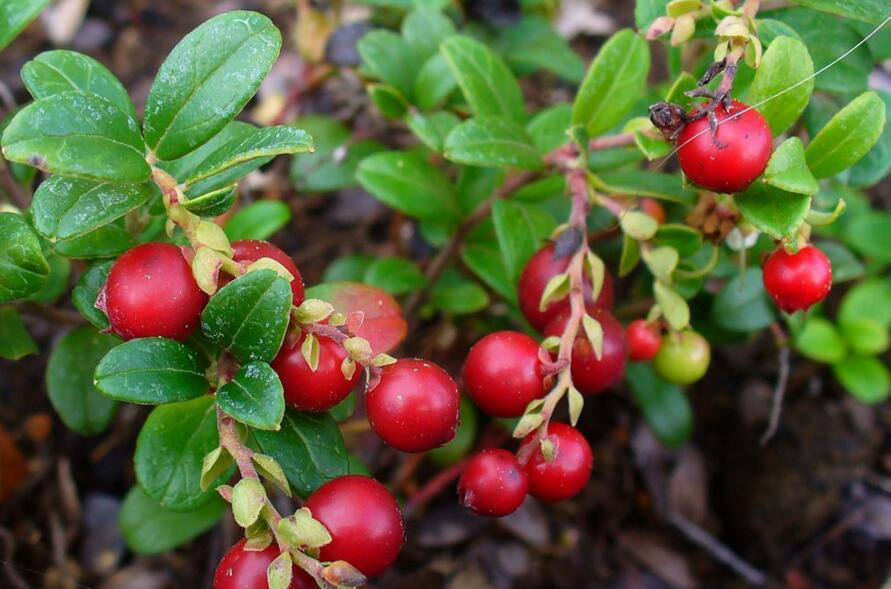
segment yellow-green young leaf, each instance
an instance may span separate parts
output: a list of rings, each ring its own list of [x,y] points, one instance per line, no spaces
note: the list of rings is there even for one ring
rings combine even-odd
[[[540,413],[527,413],[518,422],[513,432],[513,438],[523,438],[536,429],[543,423],[544,419]]]
[[[295,312],[296,320],[300,323],[316,323],[324,320],[330,317],[334,311],[334,307],[330,303],[317,299],[306,299],[297,308]]]
[[[640,247],[639,242],[627,234],[623,234],[623,245],[620,259],[619,270],[619,276],[623,277],[629,274],[636,266],[640,259]]]
[[[196,241],[200,244],[220,252],[228,256],[232,255],[232,249],[229,240],[221,227],[213,222],[201,220],[196,229]]]
[[[351,337],[343,342],[343,346],[351,358],[358,362],[364,362],[371,359],[374,355],[370,343],[366,339],[359,337]]]
[[[377,367],[381,367],[393,364],[397,361],[395,358],[387,354],[379,354],[373,358],[373,365]]]
[[[798,137],[791,137],[782,143],[772,154],[764,173],[763,182],[789,192],[813,196],[819,191],[819,184],[808,167],[805,156],[804,145]]]
[[[612,36],[602,47],[594,59],[580,88],[573,107],[572,123],[584,125],[592,137],[601,134],[620,122],[643,93],[650,65],[650,53],[646,42],[632,30],[625,29]]]
[[[442,42],[440,50],[471,108],[476,115],[489,115],[522,123],[525,118],[525,107],[521,90],[514,76],[503,60],[484,44],[465,36],[455,35]]]
[[[674,47],[680,46],[692,38],[695,33],[696,27],[696,22],[692,15],[688,14],[684,14],[676,18],[670,39],[670,44]]]
[[[654,284],[654,293],[656,300],[660,307],[665,318],[673,330],[681,330],[688,326],[690,318],[690,312],[686,301],[674,290],[669,286],[658,280]]]
[[[283,552],[271,562],[267,569],[267,583],[269,589],[288,589],[291,584],[293,572],[293,564],[291,556],[288,552]]]
[[[561,338],[557,336],[550,336],[541,341],[541,347],[548,351],[552,351],[558,349],[560,345]]]
[[[28,90],[35,99],[41,99],[64,92],[73,91],[100,96],[113,104],[125,114],[137,121],[136,112],[127,92],[119,80],[103,65],[91,57],[74,51],[64,50],[54,50],[41,53],[22,67],[21,77]]]
[[[573,427],[576,425],[583,409],[584,405],[584,398],[580,392],[573,386],[570,386],[568,393],[568,398],[570,419],[570,423]]]
[[[345,358],[341,364],[340,368],[342,374],[347,381],[352,379],[357,367],[356,363],[353,359],[349,358]]]
[[[848,353],[846,342],[834,325],[829,321],[821,317],[812,316],[807,319],[802,329],[796,336],[794,342],[795,348],[806,357],[819,362],[828,363],[836,363],[844,360]]]
[[[539,442],[539,448],[546,462],[553,462],[556,453],[554,443],[548,438],[542,438]]]
[[[868,91],[857,97],[836,114],[817,134],[808,146],[806,151],[807,163],[815,177],[822,178],[832,176],[852,166],[864,156],[875,145],[882,133],[886,119],[885,104],[876,92]]]
[[[675,18],[682,15],[699,10],[702,6],[702,0],[671,0],[666,6],[666,11],[669,16]]]
[[[446,138],[444,154],[447,159],[461,164],[479,166],[510,167],[534,170],[542,166],[542,158],[532,140],[523,127],[511,120],[492,116],[478,116],[462,123],[453,128]]]
[[[591,281],[592,287],[592,297],[596,300],[600,293],[605,279],[605,266],[603,261],[597,255],[590,251],[585,254],[585,269],[587,275]]]
[[[99,181],[123,183],[139,183],[149,180],[151,170],[145,159],[145,146],[134,119],[119,110],[114,104],[99,96],[77,92],[63,92],[32,103],[19,111],[3,132],[3,153],[8,160],[30,165],[46,172]]]
[[[663,246],[655,248],[646,248],[642,250],[642,257],[650,270],[656,278],[666,283],[671,283],[672,279],[672,275],[679,261],[679,254],[675,248],[668,246]]]
[[[252,458],[259,475],[273,483],[283,491],[287,496],[291,497],[291,490],[286,477],[282,468],[276,460],[270,456],[254,452]]]
[[[171,52],[160,67],[147,99],[144,118],[144,130],[147,144],[161,160],[178,158],[208,141],[236,116],[252,97],[276,59],[281,45],[281,35],[270,19],[258,12],[234,11],[219,15],[207,21],[183,38]]]
[[[623,231],[632,237],[639,240],[647,240],[653,237],[658,229],[658,222],[652,217],[643,212],[635,211],[628,211],[621,216],[620,223]]]
[[[223,262],[221,254],[207,247],[202,246],[197,249],[193,258],[191,267],[193,276],[200,289],[211,296],[216,293],[218,275]]]
[[[274,540],[274,537],[270,530],[265,526],[259,527],[255,525],[246,530],[246,542],[243,548],[247,551],[262,551],[269,547]],[[253,532],[252,528],[258,528]],[[259,524],[262,520],[258,520]]]
[[[206,491],[212,483],[231,468],[234,464],[234,460],[227,450],[221,447],[217,447],[205,456],[203,460],[200,476],[200,487],[202,491]]]
[[[867,355],[875,355],[884,353],[889,347],[889,330],[879,322],[869,319],[857,319],[842,323],[840,326],[846,340],[855,353]]]
[[[306,507],[297,510],[291,517],[281,519],[277,525],[277,531],[292,547],[319,548],[331,542],[332,537],[324,525],[313,518],[310,510]]]
[[[294,276],[279,262],[271,258],[265,257],[252,263],[247,267],[246,272],[264,269],[272,270],[282,277],[290,282],[294,279]]]
[[[539,304],[539,310],[544,311],[553,302],[565,298],[569,293],[571,287],[569,274],[563,273],[554,276],[549,280],[544,289]]]
[[[593,349],[598,360],[602,359],[603,349],[603,339],[604,337],[602,325],[590,315],[584,314],[582,323],[587,338]]]
[[[261,482],[255,479],[246,478],[241,480],[233,487],[232,494],[232,507],[233,515],[237,523],[243,527],[247,527],[256,522],[266,501],[266,492]]]
[[[301,346],[301,353],[311,371],[315,372],[318,366],[320,357],[320,348],[318,340],[314,334],[307,334]]]

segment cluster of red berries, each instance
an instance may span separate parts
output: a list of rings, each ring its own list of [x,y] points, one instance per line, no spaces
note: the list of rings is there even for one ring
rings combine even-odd
[[[304,503],[314,518],[323,524],[331,535],[332,541],[320,549],[319,559],[324,562],[343,560],[351,564],[367,577],[375,577],[391,566],[400,551],[404,538],[404,522],[396,501],[383,485],[371,478],[357,475],[347,475],[331,481],[317,489]],[[216,569],[213,582],[213,589],[267,589],[267,570],[271,562],[280,555],[281,549],[274,543],[262,551],[250,551],[245,548],[246,540],[242,540],[226,553]],[[317,585],[307,573],[295,565],[289,589],[314,589]]]

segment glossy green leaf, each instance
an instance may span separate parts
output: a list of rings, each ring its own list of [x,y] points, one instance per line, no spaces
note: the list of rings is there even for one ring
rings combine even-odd
[[[572,109],[569,104],[558,104],[541,111],[532,118],[526,126],[526,130],[541,154],[547,154],[569,141],[567,131],[571,125]]]
[[[200,477],[204,456],[219,446],[216,409],[214,397],[206,395],[193,400],[156,407],[148,416],[137,439],[134,462],[137,481],[144,492],[166,509],[179,512],[194,510],[206,504],[216,496],[215,487],[229,478],[233,469],[219,477],[205,492],[200,489]]]
[[[115,401],[101,394],[94,383],[94,372],[101,359],[121,342],[115,337],[101,334],[91,327],[81,327],[65,335],[52,351],[47,367],[46,378],[48,396],[57,413],[68,428],[86,435],[95,435],[105,430],[114,416],[117,405]]]
[[[278,56],[282,37],[270,19],[260,13],[247,11],[232,11],[211,18],[183,38],[170,53],[161,66],[147,98],[144,117],[144,131],[147,144],[159,159],[168,160],[180,157],[209,140],[237,115],[252,97]]]
[[[811,141],[806,150],[807,162],[816,178],[822,178],[834,175],[848,168],[860,160],[877,142],[882,132],[886,120],[885,104],[876,92],[870,91],[858,96],[834,116]]]
[[[137,554],[150,555],[163,553],[183,544],[212,528],[220,519],[227,509],[227,505],[220,497],[214,497],[196,510],[184,512],[174,512],[162,507],[136,485],[129,491],[122,504],[119,516],[120,529],[129,548]]]
[[[37,346],[26,329],[24,323],[16,310],[11,307],[1,307],[0,312],[0,358],[11,360],[17,360],[25,356],[38,353]]]
[[[869,319],[859,319],[842,323],[840,327],[845,339],[855,354],[874,355],[885,353],[889,347],[889,328],[876,321]]]
[[[27,297],[28,301],[44,304],[49,304],[55,302],[67,291],[69,279],[71,272],[71,263],[69,259],[60,255],[56,252],[49,250],[46,255],[46,260],[50,267],[50,271],[46,281],[41,288]]]
[[[687,205],[693,205],[696,201],[697,195],[696,191],[683,185],[683,180],[679,175],[645,171],[641,170],[630,170],[628,171],[608,172],[600,174],[592,178],[592,183],[598,188],[604,191],[633,196],[647,196]]]
[[[467,240],[461,251],[461,258],[465,265],[488,286],[498,293],[501,297],[510,302],[516,303],[517,292],[512,279],[508,274],[497,242],[494,235],[491,240]]]
[[[441,53],[432,56],[423,64],[416,78],[414,94],[417,105],[421,108],[427,110],[433,109],[445,101],[457,87],[457,82],[448,63]]]
[[[415,152],[393,152],[376,153],[366,158],[360,163],[357,174],[358,182],[377,199],[394,208],[412,217],[444,221],[455,220],[459,213],[452,184],[442,172],[427,161],[423,155]]]
[[[804,221],[810,207],[811,197],[784,191],[756,181],[745,192],[737,194],[734,200],[743,216],[758,229],[776,239],[781,239],[794,233]]]
[[[835,376],[845,389],[863,403],[872,404],[878,403],[887,399],[891,393],[891,373],[886,365],[880,360],[873,356],[851,356],[841,362],[833,364],[832,368]]]
[[[3,134],[3,153],[8,160],[27,164],[48,172],[88,179],[122,183],[139,183],[150,179],[150,169],[145,159],[145,148],[135,120],[118,109],[115,105],[96,95],[73,92],[63,92],[32,103],[19,111],[9,124]]]
[[[157,190],[154,184],[120,184],[83,180],[61,176],[53,176],[42,183],[35,192],[32,205],[32,211],[35,228],[47,239],[69,239],[82,236],[119,218],[145,204]]]
[[[258,129],[249,136],[228,142],[212,153],[197,166],[182,183],[190,185],[228,169],[251,160],[272,157],[277,155],[299,153],[308,151],[312,149],[312,138],[304,131],[295,127],[283,126],[276,126]]]
[[[882,23],[889,16],[887,3],[883,0],[792,0],[796,4],[841,17],[854,19],[877,25]]]
[[[763,182],[784,191],[811,196],[815,195],[819,190],[819,185],[808,167],[805,156],[804,146],[798,137],[791,137],[785,141],[778,147],[773,152],[764,173]]]
[[[7,46],[48,4],[50,0],[5,0],[0,5],[0,50]]]
[[[394,295],[401,295],[422,288],[426,283],[426,279],[415,264],[403,258],[395,257],[378,258],[369,264],[364,274],[363,282],[382,289]]]
[[[626,234],[623,234],[623,239],[622,248],[619,265],[619,276],[624,277],[631,273],[640,261],[641,254],[639,242]]]
[[[94,265],[82,274],[73,290],[71,296],[74,307],[94,326],[100,330],[109,328],[109,322],[104,312],[94,306],[101,289],[107,281],[108,274],[114,262],[106,261]]]
[[[560,197],[566,194],[567,185],[565,176],[561,174],[544,177],[540,180],[528,183],[513,193],[510,197],[514,200],[528,202],[538,202]]]
[[[456,272],[446,272],[430,291],[430,304],[435,310],[454,315],[459,315],[475,313],[486,309],[490,304],[489,294],[478,284],[464,277]]]
[[[364,69],[377,79],[395,88],[406,98],[412,99],[415,83],[415,79],[423,64],[423,55],[419,54],[403,37],[391,31],[379,29],[366,33],[358,43],[357,48],[362,59],[362,65]]]
[[[25,297],[39,290],[47,280],[50,268],[42,252],[40,242],[38,237],[21,215],[10,213],[0,213],[0,303]]]
[[[523,97],[518,83],[504,61],[485,45],[468,37],[455,35],[441,43],[440,49],[473,112],[477,115],[488,115],[511,120],[517,123],[523,123],[526,115]]]
[[[268,238],[287,225],[291,218],[291,209],[285,202],[271,200],[261,200],[239,209],[224,225],[225,232],[230,241],[249,239],[262,240]]]
[[[230,209],[235,203],[238,193],[237,185],[231,185],[220,189],[209,192],[181,202],[183,208],[197,215],[204,217],[215,217],[221,215]]]
[[[123,113],[136,120],[136,112],[128,93],[121,83],[106,67],[94,59],[81,53],[67,50],[55,50],[41,53],[22,67],[21,77],[28,90],[35,99],[43,99],[56,94],[71,91],[100,96],[113,104]]]
[[[584,125],[591,136],[599,135],[616,125],[630,110],[643,94],[650,65],[650,55],[646,41],[632,30],[624,29],[613,35],[601,48],[591,64],[579,90],[573,108],[572,123]]]
[[[844,233],[848,245],[865,256],[879,261],[884,264],[891,264],[891,217],[885,212],[874,211],[867,214],[859,216],[851,221],[845,228]]]
[[[496,46],[512,69],[522,75],[532,73],[538,70],[547,70],[570,82],[580,83],[585,73],[585,67],[578,55],[570,46],[566,39],[558,33],[548,21],[538,16],[525,16],[517,24],[502,28]]]
[[[57,241],[54,245],[55,252],[70,258],[79,258],[83,259],[102,258],[117,256],[135,245],[133,237],[127,230],[121,220],[108,224],[85,235],[80,237]]]
[[[281,465],[292,488],[299,496],[305,498],[327,481],[349,473],[349,458],[336,422],[327,413],[317,414],[300,413],[288,408],[281,424],[281,428],[278,432],[260,431],[253,431],[253,437],[260,451],[272,457]]]
[[[833,363],[842,361],[847,355],[848,351],[845,341],[834,325],[829,321],[821,317],[812,316],[807,318],[801,331],[795,336],[794,343],[795,347],[802,355],[813,360],[824,363]]]
[[[886,123],[883,132],[875,146],[858,162],[850,169],[849,178],[849,183],[854,186],[871,186],[882,180],[891,170],[891,124]],[[891,93],[883,91],[878,92],[885,105],[886,119],[891,110]],[[891,45],[890,40],[887,45]]]
[[[443,12],[434,9],[418,8],[409,13],[403,21],[401,28],[402,35],[405,40],[419,56],[426,60],[437,52],[441,42],[456,32],[454,24]]]
[[[445,157],[449,160],[468,165],[523,168],[534,170],[540,168],[543,164],[541,156],[526,131],[520,126],[506,119],[493,117],[480,116],[468,120],[455,127],[449,134],[445,143]]]
[[[227,144],[245,140],[255,134],[258,129],[253,125],[240,121],[232,121],[205,143],[179,158],[168,161],[160,161],[155,164],[182,182],[187,178],[212,154],[218,151]]]
[[[187,346],[172,339],[156,337],[130,340],[116,347],[103,357],[96,367],[95,382],[98,389],[112,399],[141,404],[159,404],[186,401],[207,394],[209,386],[205,373],[206,363],[199,354]]]
[[[285,411],[283,388],[278,376],[268,364],[261,362],[251,362],[241,367],[233,380],[222,386],[216,394],[217,403],[223,411],[238,421],[254,428],[266,430],[278,430]]]
[[[425,146],[437,153],[442,153],[445,147],[446,139],[451,131],[460,123],[460,119],[452,113],[445,111],[428,114],[412,113],[405,119],[409,127]]]
[[[666,383],[657,377],[648,363],[629,363],[626,369],[626,376],[636,402],[640,408],[648,425],[659,440],[668,447],[677,448],[684,444],[693,433],[693,413],[688,399],[680,387]]]
[[[499,245],[508,276],[515,285],[526,262],[541,246],[544,239],[550,235],[556,225],[556,221],[544,210],[534,205],[515,202],[508,200],[498,200],[492,206],[492,216]]]
[[[748,104],[757,104],[813,75],[814,65],[807,48],[800,40],[785,36],[779,36],[769,45],[755,74],[747,99]],[[778,135],[785,131],[797,120],[807,105],[814,87],[814,81],[811,80],[783,94],[782,98],[774,99],[758,106],[758,110],[768,122],[774,135]]]
[[[289,283],[273,271],[264,269],[250,272],[227,284],[211,298],[204,310],[201,317],[202,330],[211,342],[230,351],[241,364],[253,361],[269,362],[275,357],[282,343],[290,317],[292,295]]]

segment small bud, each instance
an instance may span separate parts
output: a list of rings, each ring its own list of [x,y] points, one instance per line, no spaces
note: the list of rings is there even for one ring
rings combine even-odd
[[[593,349],[597,360],[601,360],[603,352],[603,337],[604,339],[603,328],[599,322],[589,315],[585,314],[582,320],[583,327],[587,338]]]
[[[266,493],[261,482],[255,479],[242,479],[233,487],[232,494],[232,507],[233,515],[237,523],[243,527],[247,527],[256,522],[266,501]]]
[[[542,438],[539,443],[541,453],[546,462],[552,463],[555,457],[555,447],[552,441],[546,438]]]
[[[317,299],[307,299],[295,310],[295,317],[299,323],[318,323],[330,317],[334,311],[333,307],[330,303]]]
[[[292,548],[319,548],[328,544],[332,541],[331,535],[323,524],[313,518],[309,509],[304,507],[298,510],[290,517],[281,519],[276,525],[276,529],[280,536],[286,540]]]
[[[291,584],[293,572],[293,564],[291,556],[288,552],[282,552],[276,559],[271,562],[267,569],[267,583],[269,589],[288,589]]]
[[[648,30],[646,36],[647,40],[650,41],[654,40],[672,29],[675,23],[674,18],[667,16],[662,16],[655,19]]]
[[[562,273],[554,276],[549,280],[544,289],[539,304],[539,311],[545,311],[552,302],[560,300],[564,298],[569,294],[570,288],[570,279],[568,273]]]
[[[334,312],[328,319],[328,324],[334,326],[340,326],[345,324],[348,318],[343,314],[338,312]]]
[[[695,33],[696,25],[696,21],[692,14],[684,14],[676,19],[672,33],[670,43],[673,46],[678,46],[690,40]]]
[[[570,425],[575,426],[577,423],[584,405],[584,399],[581,393],[573,386],[571,386],[568,392],[568,396],[570,420]]]
[[[218,447],[204,457],[200,477],[200,487],[203,492],[218,478],[231,468],[234,463],[234,461],[228,451],[221,447]]]
[[[199,245],[205,246],[222,253],[227,256],[234,254],[230,244],[222,228],[212,222],[203,220],[198,223],[195,233],[195,239]]]
[[[382,367],[396,363],[397,359],[387,354],[382,353],[374,357],[372,364],[377,367]]]
[[[341,371],[344,378],[348,381],[352,379],[355,373],[356,369],[356,365],[355,361],[348,357],[349,358],[345,358],[341,364]]]
[[[229,485],[224,484],[217,487],[217,491],[222,498],[229,503],[233,502],[232,501],[232,496],[233,488]]]
[[[673,0],[666,5],[666,12],[671,17],[678,17],[682,15],[698,11],[702,8],[702,0]]]
[[[322,571],[322,576],[325,581],[337,587],[358,587],[367,584],[367,578],[354,567],[345,561],[339,560],[328,564]]]
[[[365,339],[360,337],[353,337],[344,341],[343,345],[350,357],[358,362],[363,363],[371,360],[374,354],[369,342]]]
[[[546,350],[551,351],[559,349],[561,338],[557,336],[550,336],[541,341],[541,346]]]
[[[600,294],[604,283],[606,270],[604,263],[597,255],[592,252],[588,251],[585,256],[585,268],[592,284],[592,297],[595,301]]]
[[[254,453],[252,458],[259,475],[273,483],[285,493],[289,498],[292,494],[288,481],[282,468],[276,460],[270,456],[264,454]]]
[[[201,246],[197,249],[191,263],[192,273],[195,280],[200,289],[211,296],[217,291],[219,272],[223,262],[219,253],[209,248]]]
[[[278,275],[284,278],[289,282],[293,280],[294,276],[280,263],[272,258],[264,257],[257,260],[248,265],[246,272],[267,269],[275,271]]]

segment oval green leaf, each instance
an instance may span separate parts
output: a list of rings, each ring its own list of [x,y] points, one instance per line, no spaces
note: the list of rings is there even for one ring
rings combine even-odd
[[[445,143],[445,158],[458,163],[478,166],[511,167],[535,170],[543,166],[542,158],[532,140],[523,127],[507,119],[495,117],[480,116],[468,120],[458,125],[449,133]]]
[[[43,254],[38,236],[31,228],[21,215],[10,213],[0,213],[0,303],[25,297],[38,291],[47,280],[50,268]]]
[[[224,227],[226,234],[230,241],[235,241],[245,239],[254,239],[259,240],[266,239],[274,234],[286,225],[291,220],[291,210],[287,204],[281,201],[263,200],[254,202],[238,210],[226,223]]]
[[[110,326],[106,314],[95,306],[99,292],[106,282],[109,273],[114,261],[105,261],[92,266],[82,274],[73,290],[71,296],[74,307],[93,325],[100,330],[105,330]]]
[[[151,405],[184,401],[205,395],[210,388],[205,374],[206,364],[199,354],[184,344],[168,338],[142,338],[128,341],[116,347],[102,358],[95,370],[95,381],[98,389],[112,399],[134,403]]]
[[[808,146],[806,151],[807,163],[815,177],[820,178],[832,176],[850,167],[859,161],[877,142],[882,133],[886,118],[885,104],[876,92],[868,91],[857,97],[836,114],[817,134]]]
[[[359,165],[357,176],[359,183],[377,199],[409,216],[425,219],[435,219],[441,221],[455,220],[459,212],[452,184],[439,168],[434,167],[423,154],[415,152],[402,152],[393,151],[377,153],[365,158]]]
[[[873,404],[881,402],[887,399],[891,393],[891,375],[887,366],[880,360],[873,356],[852,356],[832,366],[834,375],[845,388],[849,392],[860,401],[867,404]]]
[[[220,520],[228,505],[219,497],[214,497],[204,505],[195,510],[186,512],[173,512],[162,507],[136,485],[128,493],[121,507],[119,518],[120,529],[129,548],[138,554],[147,555],[160,554],[181,545],[213,527]]]
[[[810,208],[811,198],[807,195],[788,192],[767,185],[760,181],[755,181],[745,192],[735,195],[734,201],[745,218],[757,228],[775,239],[782,239],[795,233],[804,221]]]
[[[785,36],[779,36],[769,45],[755,74],[747,99],[748,104],[757,104],[763,100],[774,97],[778,93],[812,76],[814,72],[814,65],[807,48],[800,40]],[[804,111],[814,87],[814,81],[810,80],[797,87],[784,93],[782,98],[775,99],[758,106],[758,110],[767,120],[772,132],[776,136],[788,129]]]
[[[18,312],[12,307],[1,307],[0,312],[0,358],[12,360],[17,360],[25,356],[38,353],[38,349],[36,344],[29,334]]]
[[[220,409],[238,421],[254,428],[265,430],[278,430],[285,411],[285,405],[282,385],[276,373],[268,364],[261,362],[251,362],[241,367],[233,380],[222,386],[216,394],[217,403]]]
[[[181,157],[212,138],[239,113],[255,93],[279,54],[281,35],[270,19],[260,13],[247,11],[231,11],[208,20],[181,40],[161,65],[146,102],[144,122],[145,141],[159,159],[166,160]]]
[[[785,141],[778,147],[773,152],[764,173],[763,182],[785,191],[812,196],[819,192],[819,185],[807,165],[804,147],[799,137],[791,137]]]

